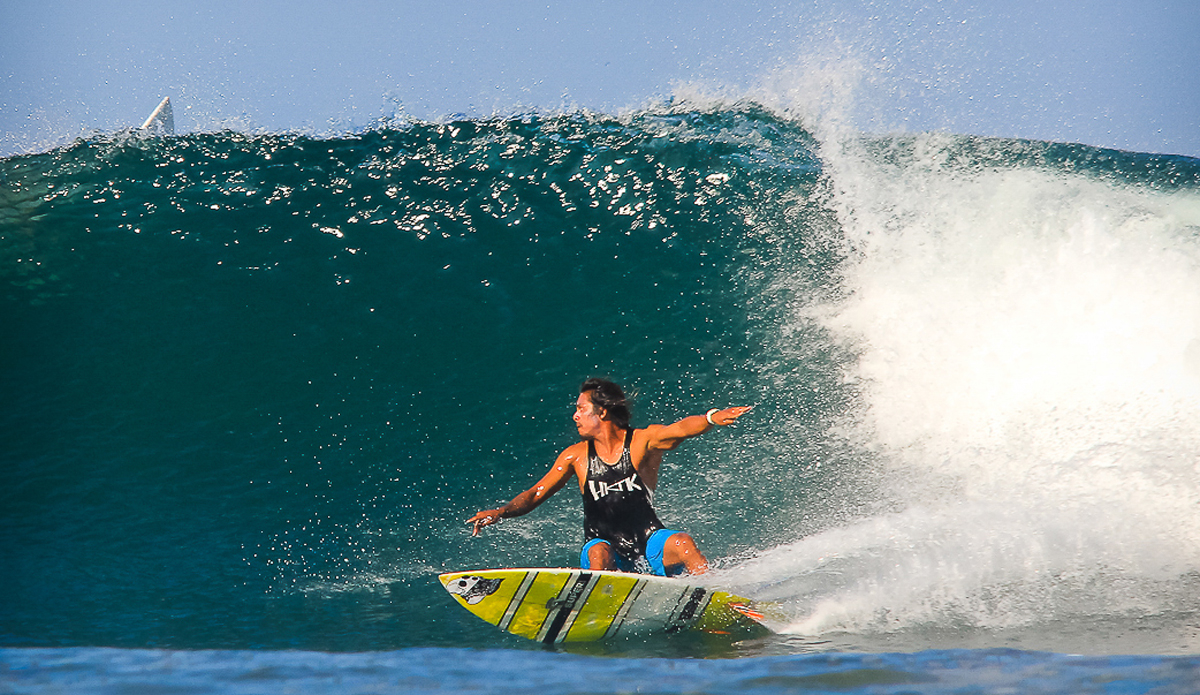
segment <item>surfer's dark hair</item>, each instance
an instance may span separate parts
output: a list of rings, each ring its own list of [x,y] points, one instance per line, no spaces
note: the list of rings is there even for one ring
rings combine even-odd
[[[622,429],[629,429],[629,423],[631,416],[629,403],[620,387],[612,381],[600,378],[589,378],[580,386],[580,393],[588,393],[594,407],[604,408],[605,413],[604,420],[612,421],[615,425]]]

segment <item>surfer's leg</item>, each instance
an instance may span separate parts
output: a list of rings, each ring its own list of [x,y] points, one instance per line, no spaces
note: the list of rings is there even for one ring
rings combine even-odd
[[[660,529],[652,534],[647,543],[646,557],[654,573],[663,576],[672,576],[685,572],[692,574],[704,574],[708,569],[708,564],[706,559],[696,546],[693,539],[685,533],[667,529]]]
[[[580,567],[584,569],[613,570],[618,570],[618,557],[612,547],[607,541],[600,539],[593,539],[584,546],[581,553]]]
[[[673,576],[682,572],[694,575],[702,574],[708,571],[708,564],[705,557],[697,547],[691,536],[687,533],[661,529],[653,534],[647,543],[647,557],[656,573],[665,576]]]

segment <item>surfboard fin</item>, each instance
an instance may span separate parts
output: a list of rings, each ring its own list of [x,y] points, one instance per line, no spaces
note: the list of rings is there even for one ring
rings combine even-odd
[[[727,604],[730,608],[744,616],[759,623],[765,620],[766,616],[761,612],[744,603],[736,602],[731,602]]]
[[[170,102],[169,97],[165,97],[159,104],[142,125],[139,130],[146,131],[152,134],[161,135],[174,135],[175,133],[172,108]]]

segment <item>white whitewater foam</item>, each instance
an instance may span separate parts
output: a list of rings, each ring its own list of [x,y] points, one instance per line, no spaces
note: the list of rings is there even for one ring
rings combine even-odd
[[[847,379],[861,392],[863,405],[842,424],[877,461],[876,476],[898,511],[867,518],[769,551],[733,571],[747,591],[788,602],[795,617],[788,630],[803,634],[892,631],[922,627],[1003,629],[1061,621],[1200,614],[1194,583],[1200,575],[1200,192],[1164,191],[1033,165],[969,166],[949,161],[961,138],[928,135],[896,140],[894,153],[847,139],[824,141],[823,154],[850,259],[843,274],[848,299],[834,305],[797,308],[796,322],[817,321],[860,356]]]

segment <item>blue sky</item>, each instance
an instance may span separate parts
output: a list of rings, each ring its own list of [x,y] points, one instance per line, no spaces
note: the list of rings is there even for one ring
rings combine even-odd
[[[1008,2],[817,0],[782,2],[693,0],[689,2],[383,2],[378,0],[184,3],[137,1],[0,0],[0,154],[41,150],[96,130],[109,131],[140,123],[163,96],[171,96],[179,132],[220,129],[329,132],[366,126],[395,112],[421,118],[580,108],[617,112],[702,87],[734,96],[801,89],[805,71],[822,60],[842,60],[860,65],[864,85],[854,93],[858,127],[872,132],[929,130],[1078,142],[1134,150],[1200,156],[1200,0],[1012,0]]]

